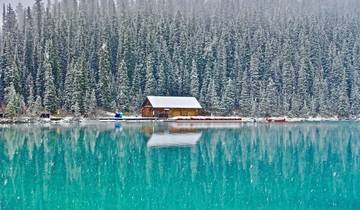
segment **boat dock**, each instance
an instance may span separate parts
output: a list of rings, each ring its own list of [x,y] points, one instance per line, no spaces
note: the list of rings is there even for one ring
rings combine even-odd
[[[121,118],[111,117],[100,117],[96,119],[100,121],[114,121],[131,122],[144,122],[161,121],[170,121],[170,120],[162,118],[150,117],[125,117]]]

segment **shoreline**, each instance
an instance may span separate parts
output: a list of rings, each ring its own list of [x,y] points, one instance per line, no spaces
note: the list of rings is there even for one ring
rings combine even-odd
[[[80,118],[79,118],[72,117],[68,117],[58,118],[53,118],[53,120],[50,118],[42,119],[44,118],[21,117],[13,118],[0,118],[0,124],[4,125],[13,124],[56,124],[91,123],[119,122],[131,122],[135,123],[154,122],[165,122],[188,123],[258,123],[281,124],[303,122],[333,122],[356,121],[360,121],[360,118],[346,118],[346,119],[335,117],[303,117],[305,118],[298,117],[294,118],[288,117],[271,117],[267,118],[261,117],[258,118],[252,117],[226,116],[228,117],[219,116],[199,117],[181,117],[165,119],[148,118],[136,117],[124,117],[120,119],[117,119],[113,117]]]

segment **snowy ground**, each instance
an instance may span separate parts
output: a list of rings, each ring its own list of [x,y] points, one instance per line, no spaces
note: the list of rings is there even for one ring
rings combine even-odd
[[[240,118],[242,122],[269,122],[269,120],[275,121],[279,121],[283,120],[286,122],[311,122],[332,121],[342,121],[345,119],[341,119],[337,117],[317,117],[297,118],[292,118],[287,116],[279,117],[255,118],[253,117],[229,116],[209,116],[203,117],[204,116],[200,116],[196,117],[175,117],[170,119],[177,120],[220,120],[218,119],[225,120],[240,120]],[[352,118],[348,120],[360,120],[360,118]]]
[[[345,120],[335,117],[319,117],[297,118],[291,118],[286,116],[282,117],[261,118],[257,118],[236,116],[197,116],[191,117],[185,116],[183,117],[175,117],[168,120],[158,120],[161,121],[173,121],[182,120],[183,122],[192,121],[200,121],[206,123],[209,121],[209,123],[216,121],[225,121],[237,123],[241,122],[262,123],[275,123],[273,122],[269,122],[269,119],[273,120],[285,120],[281,123],[307,122],[322,122],[341,121]],[[68,116],[56,121],[52,121],[49,119],[41,119],[26,117],[21,117],[12,119],[8,119],[4,118],[0,119],[0,124],[25,123],[41,123],[62,124],[66,124],[76,122],[81,122],[81,124],[97,124],[100,122],[112,122],[115,120],[104,120],[90,119],[84,118],[76,119],[72,116]],[[149,122],[140,116],[125,116],[121,119],[124,120],[131,119],[135,122],[142,122],[144,121]],[[102,117],[113,117],[113,113],[107,113]],[[356,121],[360,121],[360,118],[352,118],[348,120]],[[133,120],[137,118],[139,120]]]

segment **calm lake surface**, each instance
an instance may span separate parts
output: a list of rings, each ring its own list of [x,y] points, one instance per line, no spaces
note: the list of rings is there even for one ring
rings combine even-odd
[[[0,210],[27,209],[151,209],[284,209],[360,209],[360,122],[339,122],[332,123],[257,124],[188,124],[166,123],[151,124],[143,123],[132,123],[122,124],[110,123],[87,125],[47,126],[21,125],[0,127]]]

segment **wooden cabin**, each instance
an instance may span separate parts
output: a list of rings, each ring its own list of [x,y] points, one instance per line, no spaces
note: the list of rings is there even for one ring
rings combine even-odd
[[[147,96],[147,97],[142,105],[142,117],[156,117],[165,118],[181,116],[198,116],[201,112],[202,108],[201,106],[195,97],[184,97],[152,96]]]

